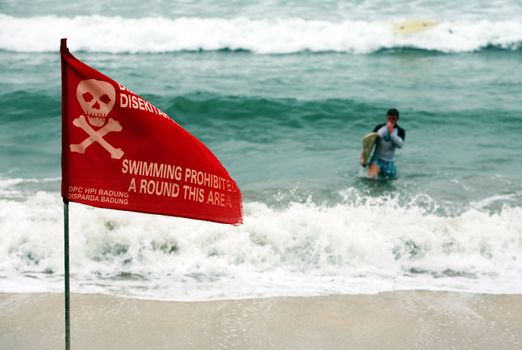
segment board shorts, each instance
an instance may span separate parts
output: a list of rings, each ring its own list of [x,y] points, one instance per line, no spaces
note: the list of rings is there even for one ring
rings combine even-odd
[[[370,164],[376,164],[379,168],[380,170],[378,176],[382,178],[395,178],[397,175],[397,170],[395,161],[386,161],[379,158],[375,156],[373,156],[371,160]]]

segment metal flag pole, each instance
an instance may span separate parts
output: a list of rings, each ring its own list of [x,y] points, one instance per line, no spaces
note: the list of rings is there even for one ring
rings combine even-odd
[[[70,350],[70,292],[69,269],[69,205],[68,200],[64,198],[63,203],[64,201],[64,283],[65,305],[65,349]],[[63,153],[63,145],[67,143],[68,134],[67,136],[66,120],[68,107],[67,100],[67,71],[64,58],[63,57],[64,52],[68,52],[67,43],[67,38],[62,38],[60,44],[61,66],[62,90],[62,195],[63,193],[64,179],[63,172],[67,167],[66,160]]]
[[[69,202],[64,200],[64,269],[65,291],[65,349],[70,350],[70,292],[69,269]]]

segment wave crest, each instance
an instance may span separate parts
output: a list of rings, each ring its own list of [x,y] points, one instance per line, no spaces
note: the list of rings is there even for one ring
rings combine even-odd
[[[342,52],[364,54],[386,49],[409,48],[449,53],[474,51],[489,47],[512,50],[520,49],[522,42],[522,23],[515,21],[464,21],[442,22],[431,30],[407,36],[394,33],[392,22],[346,21],[334,22],[296,18],[263,19],[255,20],[247,18],[224,19],[218,18],[185,18],[167,19],[162,17],[133,19],[118,17],[91,16],[61,17],[52,16],[24,18],[0,15],[0,49],[18,52],[52,52],[57,51],[60,37],[69,37],[70,49],[97,52],[124,53],[154,53],[188,51],[243,50],[261,54],[288,54],[304,52]]]

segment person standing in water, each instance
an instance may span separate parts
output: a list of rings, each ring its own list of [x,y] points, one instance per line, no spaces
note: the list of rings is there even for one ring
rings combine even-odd
[[[378,134],[375,150],[369,164],[368,175],[373,178],[377,177],[384,178],[395,178],[397,174],[397,170],[395,160],[395,152],[397,148],[402,148],[405,140],[405,130],[400,127],[397,123],[399,119],[399,111],[394,108],[387,110],[386,119],[386,123],[380,124],[375,127],[373,131]],[[363,157],[361,155],[361,165],[363,165],[364,161]]]

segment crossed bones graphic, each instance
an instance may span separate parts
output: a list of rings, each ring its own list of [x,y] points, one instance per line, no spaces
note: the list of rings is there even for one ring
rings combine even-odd
[[[84,154],[88,147],[95,142],[99,143],[104,149],[110,153],[112,159],[120,159],[124,154],[121,148],[116,149],[106,141],[103,137],[111,132],[120,132],[122,128],[121,124],[117,121],[111,118],[108,119],[108,123],[104,126],[96,131],[89,125],[84,115],[80,115],[79,117],[73,120],[73,125],[85,131],[90,136],[79,144],[70,144],[70,151]]]

